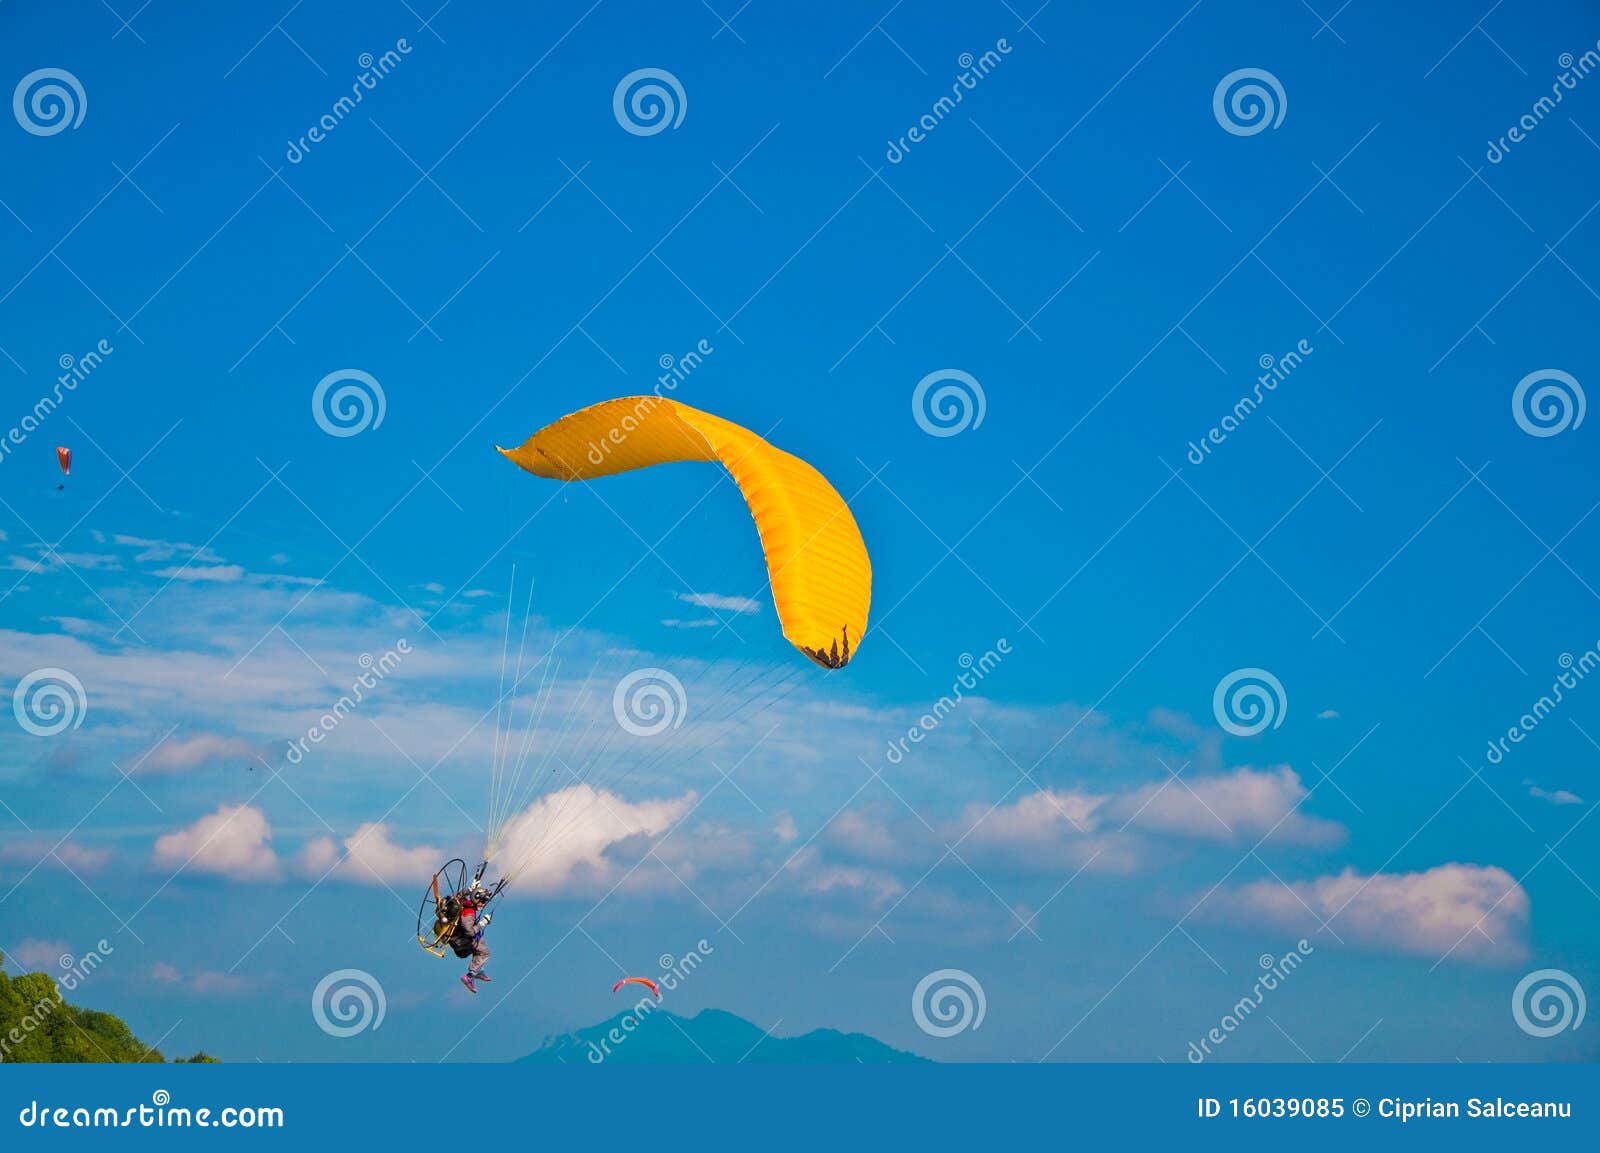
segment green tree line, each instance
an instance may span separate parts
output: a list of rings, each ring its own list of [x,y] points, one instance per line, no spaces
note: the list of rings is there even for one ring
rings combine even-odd
[[[11,978],[0,968],[0,1063],[98,1062],[105,1063],[164,1062],[163,1054],[139,1041],[124,1021],[114,1015],[67,1004],[55,979],[40,971]],[[202,1052],[188,1058],[187,1062],[206,1063],[216,1060]]]

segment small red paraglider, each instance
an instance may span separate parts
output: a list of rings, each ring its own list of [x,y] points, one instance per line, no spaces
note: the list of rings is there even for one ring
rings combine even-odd
[[[57,446],[56,453],[59,466],[64,476],[70,475],[70,470],[72,454],[69,448],[62,446]],[[64,483],[58,483],[57,488],[59,492],[64,489]]]
[[[649,978],[630,976],[618,981],[613,987],[613,993],[617,992],[625,985],[632,983],[640,984],[648,988],[659,1000],[661,995],[657,984]]]

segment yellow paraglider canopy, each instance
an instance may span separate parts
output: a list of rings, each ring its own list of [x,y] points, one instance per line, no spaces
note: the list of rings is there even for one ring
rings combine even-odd
[[[815,468],[739,425],[675,401],[652,395],[612,399],[574,412],[539,430],[518,448],[498,450],[531,474],[566,481],[584,481],[668,462],[717,461],[729,470],[749,507],[762,542],[774,601],[784,637],[819,665],[834,670],[847,664],[866,629],[871,589],[871,564],[856,522],[842,497]]]

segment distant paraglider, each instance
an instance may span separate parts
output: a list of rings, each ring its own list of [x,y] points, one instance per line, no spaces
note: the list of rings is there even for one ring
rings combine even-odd
[[[661,996],[657,983],[648,978],[631,976],[622,979],[614,984],[612,992],[616,993],[628,984],[639,984],[647,987],[659,1001]]]
[[[70,475],[72,454],[69,448],[59,445],[56,450],[58,464],[64,477]],[[64,487],[64,481],[57,484],[57,491],[62,491]]]

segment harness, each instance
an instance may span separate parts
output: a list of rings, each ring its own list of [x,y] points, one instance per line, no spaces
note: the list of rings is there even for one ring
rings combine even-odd
[[[461,922],[461,918],[469,914],[473,915],[475,927],[477,910],[473,904],[463,904],[448,942],[455,955],[459,958],[467,958],[473,956],[476,949],[477,933],[468,931]]]

